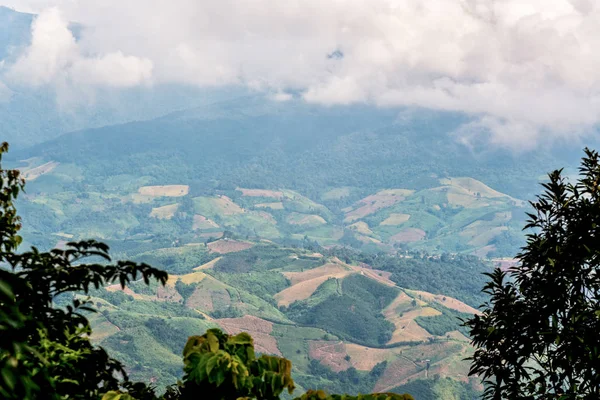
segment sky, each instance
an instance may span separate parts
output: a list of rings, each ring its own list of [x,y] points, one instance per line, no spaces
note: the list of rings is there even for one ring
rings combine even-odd
[[[16,62],[0,64],[0,92],[5,85],[51,86],[61,93],[91,90],[100,87],[122,88],[176,83],[198,86],[242,85],[271,94],[277,101],[286,101],[297,92],[305,101],[325,105],[368,103],[384,107],[409,106],[468,113],[475,118],[456,133],[466,144],[484,134],[489,143],[519,149],[533,148],[543,140],[570,140],[590,133],[600,117],[600,0],[219,0],[0,0],[0,4],[39,15],[32,25],[33,43],[18,55]],[[76,41],[68,27],[71,21],[83,25],[81,37]]]

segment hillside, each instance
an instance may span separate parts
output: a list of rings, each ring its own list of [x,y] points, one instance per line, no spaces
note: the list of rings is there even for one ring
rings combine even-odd
[[[39,240],[46,233],[121,240],[141,237],[196,242],[229,230],[241,236],[265,238],[287,244],[306,238],[322,245],[344,244],[366,251],[424,250],[431,253],[452,252],[469,253],[484,257],[512,257],[523,243],[522,228],[527,200],[537,191],[540,178],[553,165],[569,165],[569,157],[580,150],[566,145],[561,153],[545,149],[521,155],[498,149],[472,149],[458,142],[451,133],[468,117],[448,113],[383,109],[365,106],[319,107],[296,100],[276,102],[263,95],[250,95],[173,113],[161,118],[74,132],[11,154],[11,165],[24,170],[29,181],[24,216],[35,229],[27,236],[32,244],[47,245]],[[160,192],[160,188],[187,188],[181,195]]]
[[[545,148],[523,154],[519,154],[493,147],[471,148],[462,144],[452,133],[469,118],[451,113],[378,108],[361,105],[326,107],[308,104],[300,100],[277,102],[262,94],[238,97],[175,113],[157,119],[103,127],[66,134],[56,139],[11,155],[17,159],[40,157],[45,160],[77,165],[83,172],[83,184],[99,185],[109,177],[130,175],[146,177],[152,185],[170,184],[178,181],[191,186],[192,193],[201,193],[217,189],[231,190],[237,187],[266,189],[287,188],[314,199],[340,188],[350,188],[353,201],[386,188],[403,188],[415,190],[431,187],[441,178],[469,176],[511,196],[519,198],[529,198],[536,192],[538,179],[555,165],[574,165],[582,147],[574,142],[559,149]]]
[[[499,192],[472,178],[448,178],[432,180],[432,186],[418,190],[401,188],[379,190],[355,200],[358,189],[343,187],[329,190],[315,200],[295,191],[283,188],[270,189],[238,188],[231,190],[214,190],[208,193],[194,193],[194,188],[183,179],[164,185],[148,185],[153,181],[149,176],[121,175],[107,177],[101,186],[85,184],[85,170],[76,164],[32,158],[19,164],[29,185],[22,204],[23,216],[30,230],[26,236],[33,244],[45,246],[57,244],[38,241],[53,234],[56,239],[94,237],[110,240],[127,240],[131,246],[141,240],[176,241],[183,243],[202,243],[211,238],[219,238],[226,230],[244,238],[263,238],[287,245],[309,240],[323,246],[344,245],[370,252],[425,251],[432,253],[450,252],[475,254],[480,257],[511,257],[523,242],[522,227],[526,209],[523,201]]]
[[[280,247],[264,242],[246,242],[246,249],[240,250],[233,239],[217,241],[215,245],[184,246],[139,253],[133,257],[173,271],[165,288],[134,283],[122,292],[117,285],[92,292],[92,299],[102,312],[92,317],[95,340],[125,362],[133,377],[163,385],[181,376],[179,354],[187,336],[218,326],[230,333],[248,331],[255,339],[259,352],[281,355],[292,360],[300,389],[321,387],[340,392],[393,391],[398,386],[421,381],[430,389],[443,384],[448,377],[455,387],[453,393],[474,393],[480,386],[467,378],[468,364],[464,359],[472,351],[457,318],[477,311],[459,299],[402,288],[396,284],[397,271],[376,270],[364,263],[344,263],[336,255],[316,253],[308,250]],[[421,289],[427,286],[425,279],[412,288]],[[451,267],[446,267],[445,275],[456,274]],[[224,253],[225,248],[239,250]],[[184,269],[171,265],[187,265]]]

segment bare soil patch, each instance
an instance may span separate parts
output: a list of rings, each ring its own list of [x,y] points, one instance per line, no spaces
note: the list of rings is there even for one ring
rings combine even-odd
[[[283,192],[270,190],[256,189],[238,188],[235,190],[241,191],[243,196],[252,197],[265,197],[269,198],[282,199],[284,196]]]
[[[365,267],[357,266],[348,266],[353,270],[361,274],[362,275],[374,280],[385,285],[392,287],[396,286],[395,282],[390,280],[391,273],[389,272],[379,270]]]
[[[140,187],[138,191],[140,195],[156,197],[179,197],[187,195],[189,192],[189,185],[163,185],[161,186],[148,186]]]
[[[281,356],[281,353],[277,346],[277,342],[275,338],[270,335],[272,331],[273,324],[270,322],[254,316],[246,316],[239,318],[227,318],[215,320],[227,333],[234,335],[243,332],[248,332],[253,338],[255,342],[256,351],[268,354],[273,354]]]
[[[376,384],[374,388],[374,392],[386,392],[402,384],[406,379],[419,371],[420,367],[418,364],[407,358],[403,357],[399,357],[388,365],[382,376]]]
[[[225,254],[245,250],[254,247],[252,243],[234,240],[222,239],[217,241],[209,243],[208,246],[211,252],[222,254]]]
[[[365,371],[371,371],[375,366],[377,364],[384,361],[392,359],[403,350],[399,347],[387,349],[371,348],[347,342],[346,347],[347,354],[351,357],[350,362],[355,369]]]
[[[409,293],[429,303],[436,303],[453,310],[465,313],[479,314],[478,310],[454,298],[442,295],[438,295],[422,291],[414,291],[410,290]]]
[[[284,208],[284,206],[282,202],[273,202],[269,203],[260,203],[255,205],[256,208],[267,208],[275,210],[283,210]]]
[[[463,189],[473,196],[479,195],[481,197],[487,198],[510,197],[505,194],[500,192],[493,189],[481,182],[475,179],[467,177],[458,177],[456,178],[446,178],[440,179],[440,183],[444,185],[453,186],[458,187]]]
[[[357,232],[368,236],[373,235],[373,231],[372,231],[367,223],[363,221],[360,221],[348,226],[350,227],[349,228],[354,230]]]
[[[201,287],[197,287],[192,294],[186,301],[186,306],[193,309],[197,309],[210,312],[215,310],[213,303],[211,291],[205,289]]]
[[[422,240],[426,237],[426,232],[421,229],[415,228],[407,228],[394,235],[390,237],[390,242],[403,243],[409,243],[416,242]]]
[[[198,215],[194,215],[193,220],[192,230],[197,230],[208,229],[219,228],[219,225],[213,221],[201,215],[197,214]]]
[[[335,263],[329,263],[319,267],[301,272],[283,272],[284,276],[289,279],[292,285],[298,284],[298,283],[306,281],[325,276],[326,277],[332,277],[337,275],[341,273],[348,273],[349,269],[339,264]]]
[[[391,213],[389,217],[379,224],[383,226],[387,225],[391,225],[393,226],[400,225],[406,222],[410,219],[410,215],[408,214],[396,213]]]
[[[240,206],[235,203],[228,197],[224,195],[222,195],[215,199],[214,198],[215,203],[220,209],[221,213],[224,215],[233,215],[240,214],[246,212]]]
[[[309,341],[309,354],[310,358],[317,360],[322,364],[328,367],[335,372],[339,372],[349,368],[353,365],[349,361],[345,360],[347,354],[345,342],[340,341]]]
[[[291,281],[292,285],[273,296],[280,306],[288,306],[295,301],[307,299],[315,292],[317,288],[327,280],[331,278],[340,279],[352,273],[352,271],[337,264],[326,264],[326,265],[310,270],[302,272],[284,272],[284,275]]]
[[[489,255],[488,254],[496,250],[496,246],[494,245],[489,245],[482,247],[470,253],[474,255],[479,258],[485,258]]]
[[[167,286],[158,286],[157,291],[157,300],[162,301],[180,302],[183,298],[182,297],[173,286],[165,285]]]
[[[153,217],[159,219],[164,219],[168,220],[172,219],[177,211],[179,204],[172,204],[170,205],[163,206],[161,207],[153,208],[150,214],[150,217]]]
[[[421,307],[418,303],[416,307],[412,305],[413,299],[404,292],[401,292],[391,304],[383,310],[383,314],[387,320],[394,324],[395,328],[391,339],[387,344],[410,341],[422,341],[432,336],[424,329],[417,324],[414,319],[419,316],[429,316],[440,315],[440,312],[430,307]]]
[[[415,192],[411,190],[399,189],[391,189],[389,190],[384,190],[363,199],[358,202],[358,208],[348,212],[346,214],[345,222],[351,222],[365,217],[381,209],[389,207],[404,200],[408,196]]]
[[[54,161],[50,161],[37,167],[31,168],[23,171],[22,177],[28,181],[32,181],[54,170],[60,163]]]
[[[321,225],[326,223],[325,219],[318,215],[309,214],[291,213],[286,219],[287,222],[292,225]]]
[[[499,258],[495,259],[492,259],[492,263],[493,262],[495,267],[499,267],[500,268],[504,271],[508,270],[508,269],[516,266],[520,263],[518,259],[504,258]]]
[[[254,211],[255,214],[272,224],[277,224],[277,223],[276,219],[272,215],[267,212],[263,211]]]

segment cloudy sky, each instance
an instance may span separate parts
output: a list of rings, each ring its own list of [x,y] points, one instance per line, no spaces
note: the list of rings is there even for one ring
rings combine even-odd
[[[306,101],[327,105],[365,102],[386,106],[414,106],[471,113],[477,119],[461,130],[464,137],[486,130],[492,143],[522,148],[533,146],[542,138],[567,138],[588,133],[600,118],[600,0],[179,0],[0,0],[0,5],[40,14],[31,27],[33,35],[31,46],[19,55],[17,61],[0,69],[0,83],[68,88],[121,87],[175,83],[203,86],[239,84],[271,93],[279,100],[287,100],[289,92],[300,93]],[[67,28],[69,20],[85,26],[78,42]]]

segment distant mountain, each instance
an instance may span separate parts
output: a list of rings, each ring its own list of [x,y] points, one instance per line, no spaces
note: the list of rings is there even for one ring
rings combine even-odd
[[[7,62],[14,61],[15,57],[15,52],[29,44],[31,40],[31,23],[36,15],[18,12],[6,7],[0,6],[0,60]]]
[[[84,183],[96,184],[106,177],[127,174],[147,176],[154,184],[170,184],[178,181],[192,185],[194,192],[216,189],[233,189],[238,186],[271,189],[279,187],[292,189],[314,198],[335,187],[356,187],[364,196],[375,189],[395,188],[420,189],[435,185],[440,178],[468,176],[476,179],[495,189],[517,198],[528,199],[539,190],[537,183],[551,169],[575,164],[581,153],[580,144],[562,146],[558,149],[545,148],[522,154],[495,148],[470,149],[457,141],[451,133],[469,119],[465,115],[428,111],[418,111],[405,115],[402,110],[363,106],[325,107],[307,104],[300,100],[277,103],[264,96],[255,95],[237,98],[167,115],[157,119],[110,126],[70,133],[18,154],[20,158],[38,157],[67,164],[75,164],[84,169]]]

